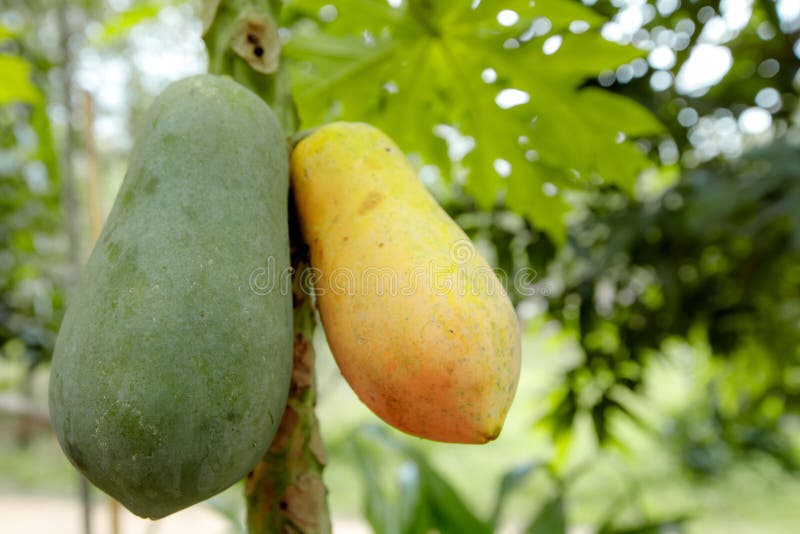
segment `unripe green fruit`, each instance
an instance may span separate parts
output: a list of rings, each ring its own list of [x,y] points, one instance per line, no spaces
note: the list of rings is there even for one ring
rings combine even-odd
[[[254,94],[227,78],[201,74],[172,84],[155,100],[133,150],[128,173],[67,310],[55,348],[50,385],[50,413],[58,440],[71,461],[92,482],[138,515],[157,519],[214,495],[245,476],[266,451],[279,424],[287,398],[292,360],[291,295],[279,288],[264,294],[249,287],[250,274],[269,267],[276,276],[289,267],[287,210],[288,158],[284,136],[270,108]]]

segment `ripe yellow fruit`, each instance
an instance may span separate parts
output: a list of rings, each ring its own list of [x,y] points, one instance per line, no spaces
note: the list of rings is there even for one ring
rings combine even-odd
[[[517,387],[520,363],[520,332],[516,314],[500,282],[463,232],[430,195],[394,142],[376,128],[361,123],[334,123],[320,128],[298,144],[291,157],[292,184],[303,235],[310,248],[317,303],[331,350],[346,380],[362,401],[386,422],[401,430],[417,436],[445,442],[484,443],[498,436]]]

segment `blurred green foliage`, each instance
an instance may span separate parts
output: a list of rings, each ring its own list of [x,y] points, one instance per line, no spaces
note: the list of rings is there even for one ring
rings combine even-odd
[[[68,31],[72,38],[68,40],[70,48],[77,47],[84,35],[76,29],[95,20],[93,47],[107,47],[121,39],[135,26],[154,17],[165,4],[182,2],[154,2],[135,4],[120,12],[98,1],[85,1],[65,6],[67,28],[60,28],[57,22],[58,3],[45,0],[26,1],[8,0],[0,13],[14,23],[14,29],[4,26],[0,18],[0,367],[9,371],[0,373],[0,388],[18,386],[20,375],[11,370],[17,361],[31,367],[49,359],[63,311],[65,293],[74,273],[69,261],[71,253],[79,257],[79,251],[72,251],[64,230],[67,218],[88,219],[81,213],[66,214],[61,177],[65,132],[53,131],[53,116],[64,118],[65,94],[63,96],[61,32]],[[84,146],[78,146],[75,152],[83,155]]]
[[[63,241],[60,237],[60,187],[56,153],[45,106],[46,101],[39,86],[48,66],[46,59],[24,47],[24,42],[8,29],[0,27],[0,358],[22,361],[31,367],[50,356],[63,305],[63,289],[61,283],[64,261]]]
[[[658,46],[667,46],[674,58],[672,66],[663,65],[660,69],[650,69],[647,76],[629,76],[625,69],[606,72],[604,85],[613,84],[613,90],[634,98],[652,110],[667,126],[682,155],[691,154],[686,162],[691,166],[717,155],[736,155],[738,146],[701,147],[712,140],[696,138],[698,118],[713,119],[719,127],[720,119],[736,118],[747,108],[760,101],[757,97],[764,90],[775,90],[779,97],[777,101],[767,100],[763,107],[771,113],[776,124],[775,134],[786,130],[797,108],[797,54],[795,50],[800,22],[797,18],[783,20],[779,15],[780,1],[760,0],[745,3],[699,0],[694,2],[686,1],[646,2],[642,9],[645,14],[641,29],[623,39],[650,50]],[[652,75],[661,70],[674,80],[698,44],[711,44],[728,48],[732,55],[732,65],[723,79],[707,88],[689,92],[679,92],[674,83],[655,91],[651,85]],[[620,13],[620,3],[614,0],[598,0],[593,9],[610,16]],[[735,30],[720,21],[738,19]],[[684,115],[680,121],[679,116],[684,109]],[[726,141],[723,135],[717,141]]]
[[[800,227],[796,207],[800,198],[800,150],[784,138],[731,162],[715,162],[686,173],[678,184],[653,200],[634,202],[614,191],[598,191],[587,200],[585,217],[573,227],[573,237],[558,262],[561,290],[547,301],[551,313],[578,333],[586,359],[566,374],[561,401],[547,419],[556,432],[568,429],[578,410],[590,412],[600,440],[609,440],[608,418],[615,410],[630,413],[617,388],[638,389],[645,368],[666,339],[676,336],[687,337],[699,326],[712,352],[721,360],[717,374],[707,380],[708,407],[695,407],[693,417],[702,412],[716,428],[715,436],[736,451],[760,451],[774,455],[790,467],[798,467],[798,458],[783,430],[792,414],[800,413],[800,389],[797,377],[800,362],[800,272],[798,268]],[[721,466],[690,460],[690,467],[709,472]]]
[[[390,435],[384,428],[367,424],[356,429],[349,438],[351,451],[365,484],[364,503],[367,518],[377,534],[411,534],[433,530],[446,534],[497,532],[503,525],[510,524],[515,531],[537,534],[566,534],[569,524],[566,491],[587,471],[579,466],[563,477],[548,467],[546,462],[530,461],[514,467],[502,475],[492,498],[487,496],[492,504],[488,518],[479,517],[461,493],[444,478],[418,446]],[[664,531],[681,532],[685,517],[681,516],[655,520],[640,513],[634,521],[619,522],[620,512],[630,504],[626,499],[612,503],[597,531],[603,534],[643,533]],[[536,475],[542,475],[552,487],[552,494],[540,503],[532,505],[530,516],[509,521],[503,514],[507,499]]]

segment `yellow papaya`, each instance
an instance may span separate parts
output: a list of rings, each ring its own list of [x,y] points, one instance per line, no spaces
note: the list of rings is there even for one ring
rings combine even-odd
[[[343,376],[362,401],[385,422],[412,435],[444,442],[484,443],[498,436],[517,387],[520,364],[520,331],[515,311],[500,281],[463,232],[427,191],[396,144],[378,129],[365,124],[340,122],[323,126],[297,144],[291,156],[292,185],[302,233],[310,249],[313,285],[326,337]]]

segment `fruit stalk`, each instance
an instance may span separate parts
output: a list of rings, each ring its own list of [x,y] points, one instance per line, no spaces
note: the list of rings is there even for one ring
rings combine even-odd
[[[325,454],[314,409],[316,396],[312,339],[315,324],[312,303],[301,286],[302,273],[308,266],[308,248],[301,236],[292,198],[289,198],[289,212],[294,330],[294,358],[289,398],[280,426],[269,450],[246,479],[247,525],[250,534],[281,532],[325,533],[331,530],[325,487],[322,482]],[[204,37],[209,55],[209,72],[229,75],[252,90],[266,101],[276,114],[287,138],[295,133],[298,120],[285,66],[280,64],[279,41],[273,37],[277,35],[280,0],[203,0]]]

